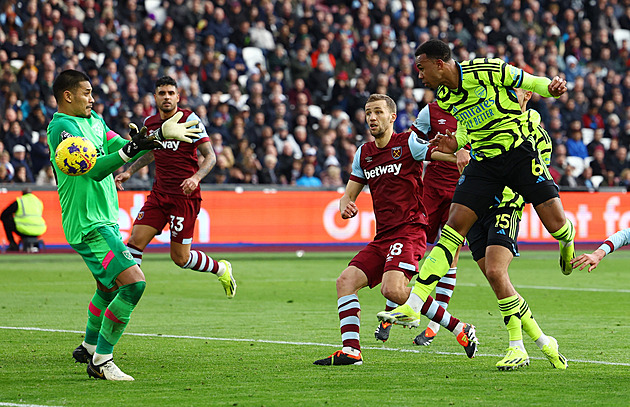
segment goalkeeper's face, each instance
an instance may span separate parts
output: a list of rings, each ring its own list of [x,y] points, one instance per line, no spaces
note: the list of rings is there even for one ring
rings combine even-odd
[[[89,81],[84,81],[79,83],[79,84],[74,91],[65,91],[70,93],[66,97],[66,101],[68,101],[71,108],[71,112],[73,116],[85,118],[90,118],[94,101],[92,94],[92,87]]]
[[[179,101],[179,95],[178,90],[175,86],[171,85],[165,85],[157,88],[154,95],[157,107],[161,112],[165,113],[169,113],[177,109],[177,105]]]

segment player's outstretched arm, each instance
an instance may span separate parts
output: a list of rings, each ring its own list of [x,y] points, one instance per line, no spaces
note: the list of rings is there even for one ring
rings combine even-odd
[[[117,143],[123,147],[107,155],[98,158],[93,169],[85,175],[99,182],[121,166],[126,162],[138,157],[144,151],[155,148],[157,145],[154,141],[146,136],[147,131],[145,126],[140,131],[135,124],[130,124],[130,131],[131,141],[123,144],[116,140],[110,141],[109,148],[114,149]],[[124,139],[117,135],[115,138],[124,141]]]
[[[523,72],[523,78],[521,88],[532,91],[537,93],[544,97],[551,97],[558,98],[568,90],[566,80],[563,79],[557,76],[550,80],[549,78],[536,76]]]
[[[587,266],[589,266],[588,273],[595,269],[606,254],[603,249],[596,249],[593,253],[589,254],[583,254],[577,257],[571,261],[574,269],[579,267],[581,271]]]

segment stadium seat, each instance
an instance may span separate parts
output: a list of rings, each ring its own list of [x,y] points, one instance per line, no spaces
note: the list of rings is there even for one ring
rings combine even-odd
[[[581,175],[585,167],[585,161],[583,158],[575,156],[566,156],[567,164],[568,164],[575,168],[575,170],[573,174],[575,177]]]
[[[79,35],[78,33],[79,42],[85,47],[89,44],[91,37],[89,33],[80,33]]]
[[[590,165],[590,164],[594,159],[594,157],[590,156],[584,159],[585,167],[591,166]]]
[[[309,105],[308,108],[310,115],[314,117],[315,119],[319,120],[323,116],[322,111],[322,110],[319,106],[315,105]]]
[[[241,87],[241,88],[245,89],[247,84],[248,76],[246,75],[241,75],[238,77],[238,81]]]
[[[24,61],[20,59],[11,59],[10,62],[10,66],[17,71],[19,71],[22,67],[24,65]]]
[[[610,148],[611,142],[611,139],[609,138],[603,138],[602,137],[601,142],[607,152]]]
[[[425,91],[425,89],[421,88],[414,88],[413,90],[413,94],[416,101],[416,102],[420,102],[422,99],[424,95]]]
[[[582,128],[581,133],[582,131],[582,140],[585,145],[588,145],[594,138],[594,130],[590,128]]]
[[[624,40],[628,42],[629,45],[630,43],[630,30],[624,29],[615,29],[613,32],[613,36],[616,44],[619,49],[623,48],[623,42]]]
[[[601,175],[595,175],[591,177],[591,180],[595,188],[599,188],[599,184],[600,186],[604,179],[605,178]]]
[[[249,71],[256,67],[256,63],[260,63],[266,70],[266,61],[263,53],[261,49],[256,47],[246,47],[242,49],[242,56]]]

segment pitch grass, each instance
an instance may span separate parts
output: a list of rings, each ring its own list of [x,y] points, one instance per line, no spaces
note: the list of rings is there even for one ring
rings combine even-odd
[[[443,329],[429,348],[411,346],[412,338],[421,331],[394,327],[386,346],[374,341],[375,315],[385,304],[378,289],[361,291],[363,366],[319,367],[311,363],[341,348],[336,307],[335,279],[354,253],[307,253],[300,259],[293,253],[224,254],[232,261],[239,286],[235,300],[227,300],[215,277],[176,268],[166,254],[147,254],[143,266],[149,284],[126,333],[202,337],[206,339],[124,335],[115,350],[116,363],[137,380],[132,383],[115,383],[88,379],[84,365],[75,364],[70,353],[82,340],[87,307],[95,286],[79,255],[0,255],[0,391],[0,403],[65,406],[303,406],[534,405],[627,405],[630,385],[630,332],[628,318],[630,307],[630,252],[620,251],[605,259],[595,273],[575,272],[567,278],[559,271],[556,252],[526,251],[511,266],[512,280],[528,301],[544,332],[557,338],[570,363],[568,371],[553,370],[533,342],[525,337],[532,365],[513,372],[499,372],[494,366],[507,347],[507,336],[493,294],[467,252],[463,253],[458,272],[458,285],[449,310],[463,320],[475,323],[481,344],[478,356],[470,361],[450,333]],[[8,329],[4,327],[26,327],[73,331],[78,333]],[[285,341],[289,343],[267,343],[263,341]]]

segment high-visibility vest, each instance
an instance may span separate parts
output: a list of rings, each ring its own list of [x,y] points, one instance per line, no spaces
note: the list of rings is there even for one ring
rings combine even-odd
[[[43,209],[43,204],[41,200],[31,193],[28,193],[17,199],[18,208],[14,216],[14,221],[18,232],[27,236],[39,236],[46,232],[47,227],[44,218],[42,217]]]

